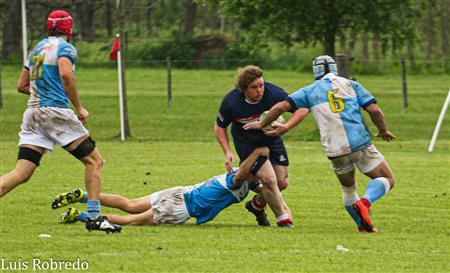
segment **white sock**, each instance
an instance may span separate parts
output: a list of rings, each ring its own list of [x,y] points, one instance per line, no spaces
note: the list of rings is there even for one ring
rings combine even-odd
[[[355,201],[359,200],[359,197],[356,191],[357,185],[356,183],[350,187],[342,186],[342,200],[344,204],[344,206],[351,206]]]

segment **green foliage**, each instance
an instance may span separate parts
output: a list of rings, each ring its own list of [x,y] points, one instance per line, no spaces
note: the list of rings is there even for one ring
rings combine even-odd
[[[158,60],[162,61],[169,57],[175,62],[174,66],[182,68],[190,68],[195,55],[195,50],[192,45],[193,41],[191,38],[179,36],[174,36],[176,37],[159,45],[153,46],[149,46],[147,43],[135,50],[130,50],[130,59],[141,60]]]
[[[248,1],[233,0],[221,2],[224,13],[240,22],[242,28],[249,31],[251,43],[265,43],[269,40],[279,41],[286,45],[296,42],[307,44],[317,42],[323,45],[326,54],[334,56],[335,52],[334,46],[337,35],[350,29],[358,33],[362,31],[375,31],[379,33],[393,35],[397,38],[402,37],[398,34],[408,31],[411,25],[402,25],[404,12],[408,10],[410,0],[394,1],[385,0],[371,1],[347,0],[338,2],[333,0],[317,1],[274,1],[260,0]]]

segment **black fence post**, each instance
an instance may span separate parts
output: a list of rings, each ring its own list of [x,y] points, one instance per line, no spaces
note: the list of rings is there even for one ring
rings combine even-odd
[[[402,56],[401,61],[401,66],[402,82],[403,100],[404,109],[405,108],[409,107],[408,106],[407,86],[406,71],[406,67],[404,58]]]
[[[166,60],[167,76],[168,84],[167,88],[168,86],[168,106],[171,106],[173,101],[172,96],[172,78],[171,63],[171,59],[169,55]]]
[[[2,88],[2,63],[0,59],[0,109],[4,108],[3,107],[3,95],[2,91],[3,93]]]

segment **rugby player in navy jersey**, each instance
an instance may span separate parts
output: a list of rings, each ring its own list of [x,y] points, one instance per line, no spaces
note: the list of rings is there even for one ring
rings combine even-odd
[[[129,215],[106,214],[107,219],[113,223],[124,225],[150,225],[173,224],[183,224],[192,217],[196,219],[196,224],[202,224],[213,220],[219,212],[231,205],[240,202],[245,199],[250,189],[258,193],[261,189],[261,185],[253,176],[258,173],[262,165],[266,163],[269,152],[268,147],[261,147],[254,150],[242,163],[239,168],[235,168],[231,173],[225,173],[211,178],[201,183],[191,186],[180,186],[167,189],[139,198],[131,200],[116,194],[101,194],[100,199],[103,205],[125,211]],[[73,223],[78,221],[84,222],[88,214],[71,207],[60,217],[60,223]],[[78,198],[63,198],[62,206],[79,202],[85,202],[89,194],[78,189],[61,195],[68,197],[76,195]],[[281,227],[290,227],[288,224]]]
[[[85,165],[85,185],[91,193],[87,204],[89,215],[86,227],[89,231],[96,230],[111,232],[120,232],[121,226],[111,224],[101,216],[99,196],[101,185],[101,171],[103,163],[103,159],[89,133],[83,124],[87,122],[90,113],[83,107],[77,92],[74,73],[77,56],[77,50],[69,41],[72,34],[72,18],[67,11],[57,10],[49,14],[47,20],[48,37],[40,41],[33,49],[20,75],[17,88],[19,92],[30,96],[28,106],[23,115],[23,119],[19,136],[19,150],[15,169],[5,174],[0,177],[0,198],[19,185],[29,180],[40,163],[41,158],[45,153],[53,150],[56,143],[62,147]],[[69,99],[77,113],[69,108]]]
[[[284,90],[273,84],[265,82],[262,69],[256,66],[250,65],[238,70],[236,84],[236,88],[227,94],[222,101],[216,120],[215,135],[225,155],[225,165],[228,172],[232,170],[234,159],[229,143],[227,128],[232,123],[231,133],[236,150],[242,163],[252,152],[257,147],[267,146],[270,151],[270,163],[263,165],[256,178],[263,184],[262,191],[247,202],[245,207],[256,216],[259,225],[266,226],[270,224],[264,209],[267,202],[276,216],[277,224],[292,223],[291,214],[289,209],[284,201],[280,191],[286,189],[288,185],[288,155],[281,137],[271,137],[258,130],[245,131],[242,127],[247,123],[258,121],[261,114],[277,103],[286,99],[288,95]],[[308,109],[292,109],[293,114],[291,120],[275,129],[282,134],[294,126],[308,113]],[[276,176],[270,175],[274,171]]]

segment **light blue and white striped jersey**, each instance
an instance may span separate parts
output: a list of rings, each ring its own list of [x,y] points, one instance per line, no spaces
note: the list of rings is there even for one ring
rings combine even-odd
[[[73,71],[75,71],[75,64],[77,57],[77,52],[74,46],[61,38],[50,36],[37,44],[29,55],[28,63],[25,67],[30,71],[30,97],[28,103],[28,107],[50,107],[69,108],[69,104],[67,95],[63,87],[60,76],[57,62],[59,57],[66,57],[71,60],[73,67]]]
[[[308,86],[302,88],[290,95],[287,100],[294,106],[298,108],[309,108],[312,113],[319,128],[321,137],[321,142],[326,152],[328,157],[334,157],[360,150],[370,145],[371,141],[370,135],[363,122],[360,107],[364,108],[372,103],[376,103],[375,98],[361,85],[357,82],[329,73],[321,79]]]
[[[236,188],[233,182],[233,178],[237,172],[235,171],[230,174],[226,173],[218,176],[213,177],[195,187],[192,191],[184,193],[185,201],[189,214],[197,219],[197,224],[201,224],[210,221],[215,218],[218,213],[227,207],[234,203],[238,203],[245,199],[248,194],[249,189],[253,189],[259,185],[259,182],[255,182],[248,184],[247,181],[242,182],[240,187]]]

